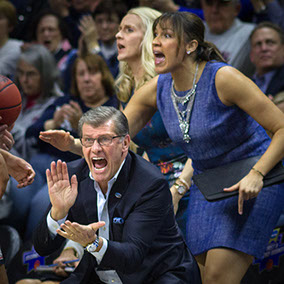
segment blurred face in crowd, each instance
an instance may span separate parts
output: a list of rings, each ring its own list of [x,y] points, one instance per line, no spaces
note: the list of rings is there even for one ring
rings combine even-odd
[[[36,34],[38,43],[45,45],[52,53],[56,51],[59,45],[62,40],[62,36],[59,27],[58,19],[55,16],[51,15],[45,15],[40,21],[37,28]]]
[[[97,102],[106,97],[105,91],[102,82],[102,73],[98,70],[93,69],[89,68],[84,60],[80,59],[77,64],[76,67],[76,77],[77,87],[80,94],[81,99],[84,101],[87,106]]]
[[[110,14],[97,14],[94,19],[95,20],[96,28],[98,33],[98,37],[102,42],[106,44],[110,44],[114,43],[115,39],[115,35],[117,32],[119,25],[119,19],[118,15],[114,14],[108,15]]]
[[[26,62],[22,60],[19,60],[17,67],[17,74],[23,93],[27,96],[34,96],[40,94],[41,90],[41,77],[39,71],[33,66]]]
[[[145,31],[143,27],[141,18],[134,14],[127,14],[122,20],[119,28],[119,32],[116,34],[118,51],[118,57],[117,57],[119,61],[124,61],[128,62],[140,60],[141,56],[141,43],[143,39]]]
[[[283,65],[284,63],[284,45],[281,41],[280,36],[277,31],[271,28],[267,27],[263,27],[255,31],[252,36],[251,41],[251,47],[250,58],[252,63],[256,66],[256,70],[259,75],[264,74],[274,69]]]
[[[204,14],[205,21],[207,23],[211,33],[216,34],[221,34],[228,30],[232,25],[234,20],[237,16],[239,12],[240,8],[240,4],[237,3],[238,0],[225,1],[223,0],[201,0],[201,3]]]

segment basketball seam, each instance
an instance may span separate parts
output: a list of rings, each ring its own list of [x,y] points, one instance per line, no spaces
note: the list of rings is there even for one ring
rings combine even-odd
[[[0,110],[10,109],[21,105],[21,103],[18,104],[13,106],[2,108],[0,108]]]
[[[0,91],[1,92],[6,88],[13,84],[14,83],[9,83],[9,84],[3,87]]]

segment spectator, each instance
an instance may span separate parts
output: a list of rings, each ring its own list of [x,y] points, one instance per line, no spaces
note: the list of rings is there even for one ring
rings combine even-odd
[[[29,145],[26,143],[25,136],[26,129],[31,125],[39,118],[46,107],[52,103],[59,94],[58,84],[59,73],[54,59],[51,53],[42,45],[32,44],[24,47],[17,64],[17,68],[15,76],[15,82],[22,94],[22,110],[13,128],[12,132],[15,142],[13,149],[12,151],[25,159],[29,160],[32,155],[37,152],[36,144],[33,142]]]
[[[250,62],[249,57],[249,36],[254,27],[254,25],[250,23],[244,23],[237,18],[240,8],[240,0],[201,0],[201,3],[204,14],[205,24],[205,40],[214,43],[221,52],[226,61],[231,65],[248,76],[253,75],[253,66]]]
[[[72,47],[76,48],[78,47],[78,43],[81,33],[78,27],[81,19],[85,15],[90,15],[96,5],[93,6],[93,4],[101,1],[86,0],[82,1],[83,0],[69,0],[71,1],[63,0],[49,0],[49,5],[53,11],[57,11],[64,21],[68,27],[70,31],[71,35],[71,39],[70,39]]]
[[[69,40],[70,34],[67,26],[61,17],[55,12],[49,9],[40,12],[35,19],[31,27],[31,41],[36,43],[43,44],[54,56],[57,63],[57,66],[61,73],[61,80],[63,84],[63,92],[69,92],[70,84],[69,77],[66,78],[66,73],[68,69],[72,64],[72,58],[77,51],[71,47]]]
[[[9,35],[17,24],[16,10],[12,3],[8,1],[0,1],[0,74],[8,77],[12,79],[15,72],[17,61],[19,57],[21,52],[20,46],[24,43],[19,40],[10,38]]]
[[[279,92],[284,91],[284,37],[283,30],[278,26],[270,22],[262,22],[255,27],[250,36],[251,47],[250,56],[251,62],[254,64],[256,71],[252,78],[254,81],[262,91],[264,93],[268,96],[275,96]]]
[[[14,154],[23,158],[28,161],[34,155],[39,151],[36,140],[27,142],[25,138],[26,129],[36,121],[47,107],[54,102],[58,95],[56,84],[59,74],[55,61],[52,55],[44,46],[36,44],[27,46],[22,52],[17,65],[15,81],[22,95],[22,109],[12,131],[15,143],[11,151]],[[12,179],[10,189],[10,196],[13,202],[13,207],[9,218],[13,226],[16,227],[21,234],[23,233],[25,223],[22,221],[26,218],[25,213],[31,197],[36,193],[30,190],[28,191],[18,191]],[[38,185],[38,189],[35,185],[36,191],[41,187]]]
[[[119,70],[119,64],[117,58],[117,50],[115,34],[116,34],[121,20],[126,12],[126,6],[121,3],[113,3],[110,1],[102,1],[96,8],[93,13],[92,17],[88,16],[83,17],[81,21],[79,27],[82,33],[82,39],[81,53],[84,52],[84,48],[86,48],[86,51],[90,53],[99,53],[103,57],[107,64],[114,78],[116,78],[118,74]]]
[[[166,181],[156,167],[128,150],[130,142],[127,119],[120,111],[110,107],[97,107],[84,114],[79,123],[79,130],[83,147],[84,159],[72,162],[67,173],[67,165],[60,161],[51,163],[51,171],[47,169],[47,177],[51,203],[51,209],[44,220],[36,230],[34,236],[35,248],[39,254],[45,255],[59,248],[65,238],[78,242],[86,248],[83,258],[74,273],[62,283],[90,283],[115,281],[117,283],[201,283],[198,268],[176,226],[170,192]]]

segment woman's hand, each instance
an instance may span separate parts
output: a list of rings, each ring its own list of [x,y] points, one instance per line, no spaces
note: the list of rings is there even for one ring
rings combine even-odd
[[[263,186],[263,176],[255,170],[251,170],[248,175],[247,175],[240,181],[236,184],[232,186],[229,188],[224,188],[224,191],[229,192],[235,191],[237,190],[239,191],[238,206],[238,212],[241,216],[243,213],[243,204],[245,200],[248,200],[257,197]]]

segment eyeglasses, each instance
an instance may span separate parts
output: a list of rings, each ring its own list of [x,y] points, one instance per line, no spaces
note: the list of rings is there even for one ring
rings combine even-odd
[[[22,70],[18,69],[16,70],[18,77],[23,77],[24,75],[28,78],[34,78],[40,75],[40,74],[34,71],[30,71],[26,72]]]
[[[125,135],[112,136],[108,135],[103,135],[96,138],[88,138],[90,137],[84,138],[80,138],[81,143],[84,147],[89,148],[87,147],[92,147],[95,141],[97,140],[98,144],[101,146],[110,146],[112,143],[113,139],[121,137],[124,137]]]

